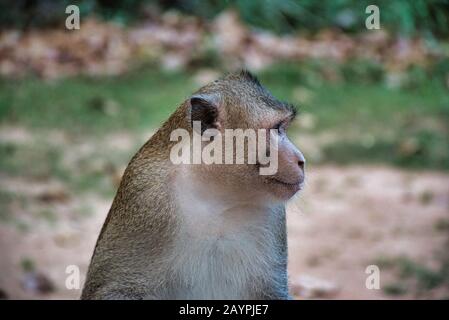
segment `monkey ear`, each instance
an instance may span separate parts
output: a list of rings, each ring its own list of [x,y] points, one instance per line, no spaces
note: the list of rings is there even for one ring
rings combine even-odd
[[[207,129],[220,129],[219,116],[219,105],[217,96],[202,94],[198,94],[200,95],[195,95],[190,98],[190,123],[193,129],[193,121],[201,121],[201,134]]]

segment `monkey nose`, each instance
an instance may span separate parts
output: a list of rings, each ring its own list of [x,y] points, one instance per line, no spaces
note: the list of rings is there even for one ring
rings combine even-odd
[[[299,160],[298,162],[298,166],[302,169],[300,170],[304,170],[305,162],[304,160]]]
[[[299,150],[298,155],[298,165],[303,172],[304,170],[306,161],[302,153]]]
[[[305,165],[306,161],[302,153],[299,150],[298,155],[297,163],[299,168],[299,178],[300,184],[304,183],[305,177]]]

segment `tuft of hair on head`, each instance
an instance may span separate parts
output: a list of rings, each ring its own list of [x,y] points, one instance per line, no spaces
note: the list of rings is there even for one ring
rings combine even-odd
[[[248,81],[249,81],[258,86],[261,86],[261,84],[257,77],[251,73],[251,72],[246,69],[242,69],[239,74],[240,77]]]

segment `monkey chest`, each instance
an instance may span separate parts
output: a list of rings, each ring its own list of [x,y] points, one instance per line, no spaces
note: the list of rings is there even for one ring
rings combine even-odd
[[[273,275],[273,260],[276,253],[271,241],[265,237],[260,237],[257,230],[246,230],[246,232],[234,233],[219,233],[215,235],[209,233],[203,236],[186,233],[177,241],[171,278],[177,282],[174,286],[173,297],[177,299],[252,299],[252,293],[263,286],[262,281],[268,281]]]

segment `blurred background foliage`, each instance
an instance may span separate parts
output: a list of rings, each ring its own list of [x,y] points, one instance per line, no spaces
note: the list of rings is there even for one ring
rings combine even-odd
[[[21,0],[13,1],[1,0],[0,5],[0,25],[4,27],[12,27],[21,28],[54,26],[60,23],[64,17],[60,15],[61,10],[70,4],[78,4],[82,16],[96,15],[105,19],[125,24],[132,23],[146,17],[148,7],[156,7],[162,10],[173,9],[192,15],[196,15],[206,19],[212,19],[218,14],[231,7],[235,9],[247,24],[281,33],[317,30],[324,28],[338,28],[346,31],[357,32],[366,19],[365,8],[371,4],[375,4],[382,8],[382,24],[391,30],[407,34],[423,33],[429,35],[449,35],[449,0],[379,0],[375,1],[365,0],[356,1],[350,0],[323,0],[319,1],[307,0],[300,1],[288,0],[273,1],[269,0],[254,1],[238,0],[212,0],[208,1],[192,0],[125,0],[121,1],[105,0],[91,0],[79,1],[63,0],[59,1],[39,0]]]
[[[127,0],[123,1],[95,0],[77,1],[19,0],[15,1],[0,1],[0,24],[3,28],[0,38],[0,121],[4,123],[45,128],[54,127],[81,134],[91,131],[101,134],[118,127],[129,130],[156,126],[195,88],[227,71],[246,67],[257,73],[265,84],[276,94],[301,106],[304,118],[295,130],[322,136],[332,131],[333,139],[323,139],[318,150],[307,150],[312,163],[331,161],[342,164],[353,162],[385,162],[405,167],[449,169],[449,94],[449,46],[447,40],[449,29],[449,0],[375,1],[381,12],[381,31],[367,31],[363,23],[367,16],[365,9],[372,1],[327,0],[319,1],[253,1],[193,0],[181,1]],[[80,6],[82,30],[71,32],[64,29],[65,6],[73,3]],[[174,92],[169,97],[163,92]]]

